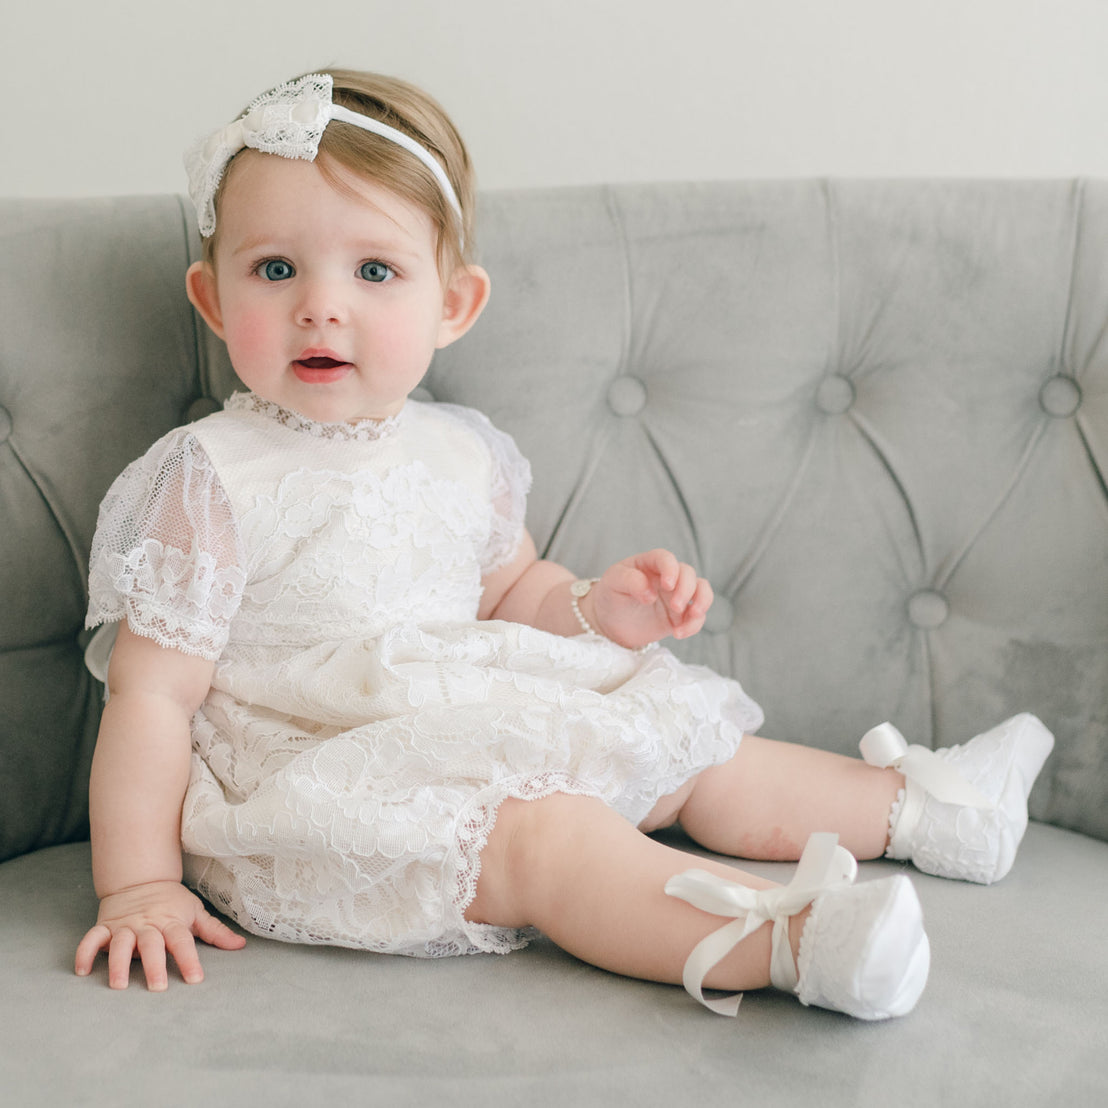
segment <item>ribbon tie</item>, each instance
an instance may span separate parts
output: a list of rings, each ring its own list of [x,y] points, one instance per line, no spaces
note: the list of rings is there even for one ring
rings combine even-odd
[[[732,949],[766,922],[773,922],[771,981],[775,987],[792,990],[799,980],[788,937],[788,918],[806,907],[817,895],[829,889],[853,884],[857,873],[857,862],[845,848],[839,846],[837,833],[820,832],[810,835],[792,880],[787,885],[759,891],[702,870],[692,869],[670,879],[665,886],[666,894],[682,900],[703,911],[734,919],[698,943],[686,961],[682,980],[687,991],[704,1006],[721,1015],[736,1016],[742,996],[741,992],[712,1001],[703,996],[703,979]]]
[[[954,767],[937,756],[936,752],[917,744],[909,745],[896,727],[887,722],[874,727],[863,736],[860,747],[863,758],[867,764],[881,768],[894,768],[940,802],[987,810],[995,808],[996,804],[958,773]]]

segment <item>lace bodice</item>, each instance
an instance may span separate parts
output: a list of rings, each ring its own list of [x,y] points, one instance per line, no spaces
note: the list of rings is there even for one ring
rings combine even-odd
[[[521,537],[530,470],[510,439],[471,409],[409,402],[392,420],[341,424],[316,423],[251,394],[235,394],[224,411],[167,434],[117,479],[103,502],[91,558],[89,626],[126,617],[134,629],[164,645],[212,659],[218,658],[232,637],[239,644],[311,646],[327,640],[374,637],[396,623],[475,619],[483,576],[512,558]]]

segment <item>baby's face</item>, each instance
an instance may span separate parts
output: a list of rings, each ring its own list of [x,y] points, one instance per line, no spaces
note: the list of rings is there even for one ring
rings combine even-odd
[[[246,151],[233,164],[222,194],[213,274],[206,272],[208,304],[192,296],[212,327],[226,341],[233,366],[245,385],[262,397],[317,421],[334,422],[385,418],[396,414],[426,371],[435,349],[451,340],[447,290],[439,273],[434,225],[428,214],[383,188],[334,166],[343,189],[332,186],[315,163]]]

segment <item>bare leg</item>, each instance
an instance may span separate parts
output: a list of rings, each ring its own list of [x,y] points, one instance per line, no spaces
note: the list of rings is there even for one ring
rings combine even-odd
[[[476,897],[465,913],[469,920],[512,927],[536,926],[566,951],[592,964],[623,975],[679,984],[688,954],[699,941],[726,921],[664,894],[665,881],[695,865],[757,889],[771,887],[773,883],[720,863],[685,854],[648,838],[597,799],[556,794],[537,801],[506,800],[481,857],[482,867]],[[766,924],[733,950],[706,979],[710,987],[740,990],[768,986],[772,924]],[[807,909],[790,919],[790,938],[795,956]]]
[[[733,760],[703,772],[696,778],[676,816],[684,830],[699,844],[719,853],[762,860],[797,860],[812,831],[837,831],[842,845],[859,859],[880,857],[887,847],[889,811],[905,779],[893,769],[876,769],[863,761],[804,746],[746,736]]]

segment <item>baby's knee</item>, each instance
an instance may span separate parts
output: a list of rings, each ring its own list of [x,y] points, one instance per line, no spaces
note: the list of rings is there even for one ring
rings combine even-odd
[[[480,855],[481,868],[476,894],[464,914],[468,921],[520,928],[533,925],[535,897],[544,885],[552,859],[569,856],[582,845],[577,841],[589,820],[580,818],[589,807],[604,806],[597,798],[554,793],[537,800],[506,799],[500,806],[494,826]]]

